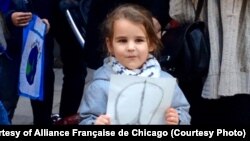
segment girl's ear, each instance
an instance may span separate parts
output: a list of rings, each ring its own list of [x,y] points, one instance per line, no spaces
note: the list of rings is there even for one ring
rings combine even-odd
[[[154,45],[151,44],[149,47],[149,52],[153,52],[155,50]]]
[[[149,49],[149,52],[153,52],[154,50],[153,46],[152,48],[151,46]]]
[[[106,39],[106,44],[109,54],[113,54],[113,53],[112,40],[111,42],[110,38],[106,38],[105,41]]]

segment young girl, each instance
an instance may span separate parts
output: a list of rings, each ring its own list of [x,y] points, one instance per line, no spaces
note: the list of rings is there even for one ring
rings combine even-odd
[[[126,4],[120,6],[110,13],[103,25],[103,31],[109,56],[104,59],[104,65],[97,70],[94,74],[92,82],[88,87],[84,95],[83,102],[80,108],[80,112],[83,119],[80,124],[84,124],[107,125],[111,124],[110,117],[106,113],[110,80],[111,74],[126,75],[130,75],[156,78],[163,77],[167,78],[171,76],[165,72],[161,71],[161,67],[156,59],[152,54],[157,53],[161,44],[154,29],[151,13],[137,5]],[[185,124],[189,124],[190,122],[189,108],[190,106],[184,95],[178,86],[176,86],[174,96],[170,108],[166,109],[165,116],[165,123],[170,125]]]

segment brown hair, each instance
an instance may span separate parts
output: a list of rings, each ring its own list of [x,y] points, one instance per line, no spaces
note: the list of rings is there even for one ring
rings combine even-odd
[[[141,24],[145,27],[146,33],[148,37],[149,42],[154,48],[152,53],[155,55],[158,55],[161,47],[162,47],[162,44],[155,31],[152,18],[153,17],[151,13],[149,11],[142,7],[138,5],[132,4],[125,4],[121,5],[116,8],[110,13],[108,15],[102,26],[103,40],[104,42],[106,37],[112,39],[114,31],[113,30],[114,22],[119,19],[126,19],[135,23]],[[105,49],[107,52],[107,48],[105,43]]]

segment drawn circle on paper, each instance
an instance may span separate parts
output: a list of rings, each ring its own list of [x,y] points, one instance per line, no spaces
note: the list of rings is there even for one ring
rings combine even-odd
[[[149,82],[146,83],[146,85],[144,81],[142,82],[138,82],[134,84],[131,84],[127,87],[126,87],[117,94],[119,95],[117,98],[115,107],[116,109],[116,117],[119,125],[120,124],[150,124],[152,119],[153,118],[155,113],[158,109],[160,105],[163,98],[164,93],[163,89],[159,86],[153,83]]]

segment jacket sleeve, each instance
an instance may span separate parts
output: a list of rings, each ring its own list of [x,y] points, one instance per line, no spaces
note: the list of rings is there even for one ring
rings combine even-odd
[[[186,98],[184,94],[178,85],[178,83],[175,83],[174,95],[173,96],[172,100],[171,107],[177,110],[179,117],[180,123],[178,124],[185,125],[189,125],[191,120],[191,117],[189,113],[190,105]],[[161,73],[161,77],[167,78],[171,78],[174,76],[172,76],[168,73],[162,71]]]
[[[193,0],[170,0],[170,6],[169,13],[170,17],[182,24],[189,22],[190,22],[194,21],[195,17],[195,8],[193,2]]]
[[[1,51],[6,49],[7,46],[4,33],[5,28],[4,24],[4,20],[1,12],[0,10],[0,53],[1,55]]]
[[[179,115],[179,116],[180,123],[178,124],[185,125],[189,125],[191,120],[191,117],[189,113],[190,105],[185,96],[177,84],[176,83],[175,91],[172,102],[171,106],[176,109]]]
[[[80,116],[81,116],[83,120],[79,123],[82,125],[90,125],[95,123],[96,118],[102,114],[106,114],[107,100],[107,94],[108,86],[105,81],[103,84],[103,80],[95,80],[97,81],[93,81],[87,88],[84,94],[83,100],[79,110],[80,112]]]

